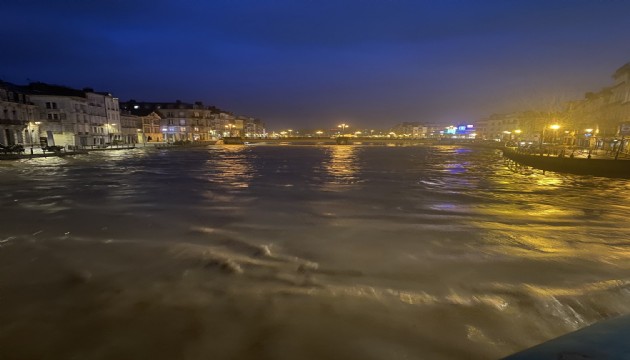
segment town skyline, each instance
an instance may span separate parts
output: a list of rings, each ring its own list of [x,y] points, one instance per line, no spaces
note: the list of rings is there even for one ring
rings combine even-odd
[[[260,3],[246,0],[211,2],[191,1],[181,4],[169,1],[113,1],[104,6],[98,1],[81,2],[70,0],[55,2],[31,0],[4,4],[5,21],[0,27],[5,35],[0,41],[0,48],[8,49],[0,59],[0,79],[13,83],[44,82],[77,88],[90,87],[115,93],[121,100],[156,101],[202,101],[244,115],[259,117],[276,128],[297,127],[313,128],[322,123],[350,123],[375,128],[406,121],[448,124],[472,122],[491,113],[533,109],[555,97],[562,101],[581,98],[585,92],[605,86],[612,70],[626,63],[630,53],[623,45],[630,26],[625,20],[630,3],[617,1],[481,2],[346,1],[342,2],[280,1]]]

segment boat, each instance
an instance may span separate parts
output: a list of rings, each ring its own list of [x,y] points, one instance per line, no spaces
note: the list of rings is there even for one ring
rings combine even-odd
[[[581,175],[587,175],[617,178],[630,178],[630,160],[599,158],[584,158],[531,154],[525,154],[509,148],[503,148],[503,156],[519,164],[545,171],[549,171]]]

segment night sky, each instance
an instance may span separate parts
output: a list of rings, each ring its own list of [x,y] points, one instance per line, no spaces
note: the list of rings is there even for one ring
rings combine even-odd
[[[586,91],[596,91],[612,83],[611,73],[630,60],[630,0],[415,1],[409,0],[84,0],[0,0],[0,79],[20,84],[37,81],[110,92],[122,100],[203,102],[238,114],[262,118],[270,129],[293,128],[331,128],[344,121],[355,127],[388,127],[404,120],[445,124],[470,122],[496,112],[531,110],[582,97]]]

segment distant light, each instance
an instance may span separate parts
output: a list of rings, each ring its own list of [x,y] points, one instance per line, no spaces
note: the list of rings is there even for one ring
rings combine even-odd
[[[470,124],[466,126],[468,129],[474,128],[474,125]]]
[[[134,105],[133,108],[135,109],[139,109],[139,105]]]

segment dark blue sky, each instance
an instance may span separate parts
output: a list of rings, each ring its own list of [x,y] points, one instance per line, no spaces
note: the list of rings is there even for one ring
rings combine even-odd
[[[576,98],[610,84],[612,72],[630,60],[630,0],[507,0],[485,1],[442,0],[428,1],[396,0],[206,0],[1,0],[0,79],[20,84],[37,81],[109,91],[123,100],[164,101],[199,101],[241,114],[263,118],[270,129],[310,127],[332,127],[341,122],[363,127],[387,127],[401,121],[418,121],[447,124],[472,121],[496,112],[533,109]]]

